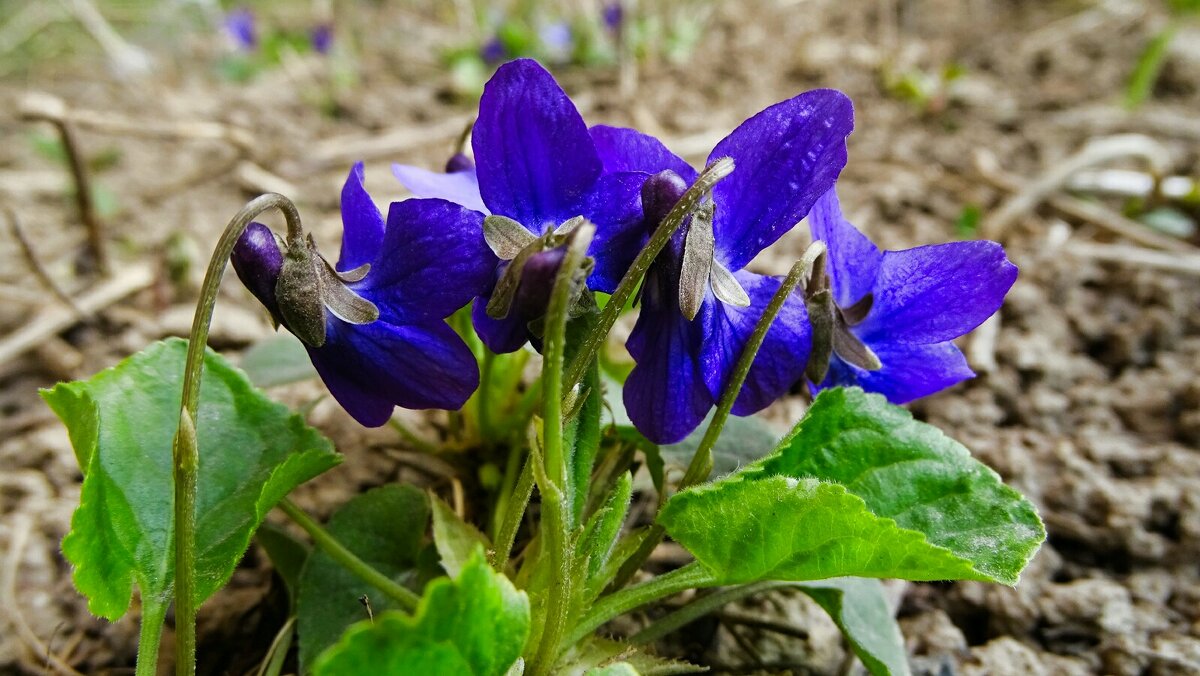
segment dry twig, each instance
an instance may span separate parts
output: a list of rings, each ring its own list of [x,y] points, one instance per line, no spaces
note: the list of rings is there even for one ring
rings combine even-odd
[[[5,609],[4,615],[28,649],[38,655],[45,655],[47,663],[55,668],[58,672],[72,676],[82,676],[80,673],[51,652],[27,623],[16,599],[16,577],[33,525],[32,520],[26,515],[18,515],[12,522],[10,542],[8,556],[2,572],[3,580],[0,586],[0,606]]]
[[[104,228],[94,205],[93,194],[85,160],[81,152],[71,123],[67,120],[65,104],[60,99],[32,97],[21,100],[20,113],[25,120],[49,122],[57,130],[75,186],[74,195],[80,218],[87,230],[89,243],[96,264],[102,273],[107,275],[111,271]]]
[[[1195,251],[1194,247],[1178,239],[1157,233],[1145,226],[1103,206],[1066,195],[1052,194],[1045,197],[1045,201],[1053,208],[1064,216],[1092,223],[1122,237],[1154,249]],[[977,150],[974,159],[976,169],[987,182],[998,188],[1011,192],[1017,192],[1022,189],[1020,180],[1002,170],[993,154],[985,150]]]
[[[76,322],[77,315],[74,310],[59,306],[47,309],[20,328],[0,340],[0,365],[36,346],[48,337],[56,335]],[[155,279],[154,267],[145,264],[127,266],[114,276],[101,282],[75,300],[78,308],[86,314],[93,314],[137,291],[149,287]]]

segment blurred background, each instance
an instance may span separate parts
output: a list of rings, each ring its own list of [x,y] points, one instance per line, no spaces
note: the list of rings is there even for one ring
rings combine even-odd
[[[291,196],[325,251],[335,251],[341,232],[337,196],[352,162],[366,161],[368,189],[380,205],[406,196],[388,168],[393,161],[439,169],[462,142],[483,84],[499,63],[525,55],[551,67],[589,122],[637,126],[697,165],[737,123],[770,104],[815,87],[841,88],[856,102],[856,127],[839,192],[850,219],[884,247],[897,249],[957,239],[1002,240],[1022,273],[1003,311],[962,342],[979,378],[912,406],[917,415],[944,428],[1039,505],[1051,538],[1016,590],[976,584],[895,584],[891,589],[917,674],[1200,674],[1200,309],[1200,4],[1194,0],[676,0],[426,0],[217,2],[213,0],[0,0],[0,515],[0,673],[125,673],[132,666],[137,629],[132,616],[113,626],[89,616],[57,548],[78,498],[78,475],[66,433],[36,396],[36,388],[94,373],[160,337],[187,334],[200,276],[219,231],[245,201],[267,190]],[[660,644],[661,652],[713,664],[717,673],[853,673],[835,627],[805,599],[779,594],[696,624]],[[210,673],[245,673],[256,668],[287,606],[265,560],[252,550],[232,583],[202,610],[202,667]],[[404,475],[394,432],[359,429],[312,382],[272,390],[335,439],[349,461],[305,490],[319,514],[363,488]],[[273,337],[269,320],[243,288],[227,282],[212,336],[213,346],[234,355]],[[808,240],[799,227],[752,265],[782,275]],[[798,418],[806,404],[797,398],[780,402],[764,416],[780,427]]]

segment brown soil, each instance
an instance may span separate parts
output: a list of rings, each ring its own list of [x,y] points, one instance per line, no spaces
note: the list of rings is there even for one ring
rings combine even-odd
[[[1200,674],[1200,276],[1134,264],[1101,262],[1072,253],[1080,242],[1122,242],[1100,227],[1041,207],[1012,221],[1001,234],[1022,273],[1001,315],[994,343],[979,334],[964,341],[982,377],[912,406],[918,416],[947,430],[1040,506],[1050,537],[1016,589],[972,583],[893,585],[916,674],[1036,673]],[[113,78],[95,47],[29,65],[0,83],[0,201],[14,209],[51,274],[72,294],[96,284],[77,264],[86,239],[68,197],[65,169],[33,152],[27,137],[36,127],[17,119],[16,102],[26,90],[51,91],[75,107],[149,120],[215,120],[251,129],[260,142],[243,155],[221,140],[172,141],[82,132],[79,141],[89,155],[116,148],[121,157],[94,179],[117,196],[119,212],[105,218],[119,270],[147,260],[164,271],[154,285],[43,342],[37,349],[0,366],[0,549],[5,555],[1,616],[19,614],[42,644],[83,673],[121,672],[131,668],[137,629],[132,615],[114,625],[89,617],[58,548],[79,495],[80,477],[65,432],[35,395],[36,388],[94,372],[161,336],[186,334],[198,276],[219,229],[248,197],[274,187],[273,180],[234,170],[240,156],[283,180],[324,247],[332,251],[340,232],[336,197],[358,140],[383,134],[397,143],[367,161],[368,186],[379,203],[402,197],[386,166],[394,160],[436,166],[450,150],[471,109],[454,101],[433,50],[455,34],[423,7],[403,10],[371,4],[339,18],[339,29],[359,39],[360,82],[340,99],[340,116],[331,119],[306,100],[305,60],[242,86],[216,81],[210,70],[212,46],[195,37],[171,41],[143,26],[160,70],[138,81]],[[1150,104],[1130,115],[1118,107],[1125,81],[1145,41],[1166,23],[1158,3],[893,0],[872,5],[827,1],[755,0],[718,4],[701,45],[689,64],[645,67],[635,98],[621,99],[615,71],[603,69],[559,73],[590,121],[638,125],[696,161],[745,116],[804,89],[825,86],[845,90],[856,102],[857,120],[840,194],[850,217],[880,243],[894,249],[952,239],[964,205],[992,210],[1008,198],[976,169],[975,152],[986,151],[1023,183],[1042,175],[1097,137],[1138,131],[1163,144],[1169,174],[1200,175],[1200,63],[1193,48],[1176,47]],[[742,607],[805,626],[807,641],[713,622],[693,625],[666,645],[735,672],[839,673],[845,653],[829,623],[800,598],[782,595]],[[254,667],[282,618],[282,600],[264,559],[252,551],[231,583],[202,610],[202,664],[206,673],[243,673]],[[301,491],[300,499],[322,514],[365,486],[419,476],[387,450],[401,446],[391,431],[361,431],[325,397],[310,416],[348,456],[344,465]],[[56,302],[36,281],[7,230],[0,238],[0,335]],[[218,309],[213,346],[235,352],[271,332],[249,295],[231,282]],[[937,73],[952,61],[966,70],[942,95],[920,106],[887,93],[883,71]],[[45,659],[17,631],[0,633],[0,672],[42,672]],[[805,241],[797,231],[755,264],[779,274]],[[290,405],[311,402],[323,392],[315,382],[273,392]],[[795,420],[803,404],[787,400],[770,412],[774,421]],[[170,282],[167,252],[192,266]],[[1195,44],[1195,27],[1176,42]],[[1110,164],[1139,169],[1133,159]]]

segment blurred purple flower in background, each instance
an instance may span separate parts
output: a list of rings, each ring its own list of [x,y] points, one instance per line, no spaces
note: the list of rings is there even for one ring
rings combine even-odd
[[[309,35],[310,45],[314,51],[320,54],[328,54],[332,46],[334,35],[334,30],[332,22],[323,22],[311,27]]]
[[[336,268],[327,263],[309,242],[308,254],[320,283],[295,294],[279,282],[298,252],[281,251],[273,233],[264,225],[253,223],[238,241],[231,260],[240,279],[281,324],[303,339],[313,364],[337,401],[361,424],[371,427],[385,424],[395,407],[458,409],[478,386],[479,373],[473,352],[444,320],[485,290],[492,281],[495,260],[483,239],[481,214],[443,200],[417,199],[392,203],[385,221],[363,186],[363,165],[354,166],[343,188],[341,206],[344,229],[341,252]],[[323,322],[315,339],[296,319],[296,310],[289,306],[309,299],[319,302],[318,310]]]
[[[624,10],[623,5],[619,0],[615,0],[606,4],[602,10],[602,20],[606,28],[613,34],[619,34],[622,30],[624,19]]]
[[[493,36],[480,47],[479,54],[480,58],[487,64],[492,65],[498,64],[505,59],[507,55],[507,51],[501,39],[497,36]]]
[[[236,48],[243,51],[252,51],[257,48],[258,40],[255,15],[251,9],[240,7],[232,10],[226,14],[223,24],[225,30],[233,42]]]
[[[833,351],[826,377],[815,389],[852,385],[885,395],[892,403],[903,403],[931,394],[974,376],[962,353],[951,341],[977,327],[998,310],[1019,273],[998,243],[987,241],[952,242],[903,250],[882,252],[843,217],[835,190],[831,190],[814,205],[811,217],[813,239],[823,241],[828,249],[827,271],[835,305]],[[879,368],[863,368],[864,358]]]

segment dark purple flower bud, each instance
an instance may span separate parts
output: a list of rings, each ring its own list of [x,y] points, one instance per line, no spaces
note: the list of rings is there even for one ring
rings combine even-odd
[[[281,323],[275,288],[283,266],[283,254],[273,232],[267,226],[254,221],[246,229],[236,243],[231,258],[232,265],[240,280],[267,309],[271,314],[276,323]]]
[[[646,223],[651,232],[655,230],[660,222],[666,217],[688,188],[688,183],[673,170],[664,170],[649,177],[642,186],[641,193],[642,205]]]
[[[512,311],[527,321],[532,321],[544,315],[548,306],[549,300],[558,272],[566,253],[565,246],[534,254],[525,262],[520,282],[513,301]]]
[[[505,59],[507,55],[507,51],[504,45],[498,36],[494,36],[486,42],[480,47],[479,54],[480,58],[487,64],[492,65],[499,63]]]
[[[602,11],[602,19],[606,27],[613,33],[619,33],[621,29],[624,19],[624,9],[622,3],[618,0],[616,0],[605,5]]]
[[[333,42],[334,33],[332,24],[328,22],[323,22],[313,27],[310,31],[310,44],[315,52],[322,54],[328,54]]]
[[[225,16],[224,27],[238,49],[245,51],[252,51],[256,48],[258,43],[255,16],[250,9],[242,7],[231,11]]]
[[[445,168],[445,173],[457,173],[475,170],[475,164],[473,160],[463,153],[459,152],[454,154],[446,163]]]

